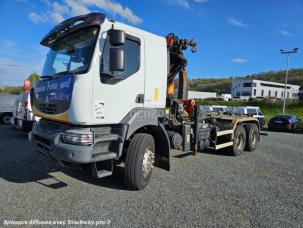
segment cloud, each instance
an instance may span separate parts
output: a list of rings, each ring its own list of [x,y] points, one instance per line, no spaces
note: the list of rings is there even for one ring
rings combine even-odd
[[[133,13],[133,12],[130,8],[122,6],[122,5],[111,0],[64,0],[64,4],[61,4],[56,1],[49,5],[49,1],[46,1],[46,5],[51,8],[48,12],[43,12],[39,14],[35,12],[31,12],[28,16],[29,19],[36,23],[53,23],[51,24],[62,22],[65,18],[89,13],[92,10],[88,7],[95,7],[103,10],[110,13],[114,16],[118,16],[130,23],[136,25],[142,23],[143,19]],[[187,1],[185,0],[176,0],[179,1]]]
[[[233,18],[234,17],[229,17],[228,19],[227,17],[227,22],[232,25],[239,27],[248,27],[248,25],[244,23],[239,19]]]
[[[233,62],[231,63],[239,64],[243,64],[247,62],[249,60],[242,58],[235,58],[231,60]]]
[[[32,12],[28,14],[28,18],[32,21],[36,23],[47,23],[49,20],[47,15],[43,13],[41,14],[40,15],[34,12]]]
[[[181,6],[186,9],[189,9],[190,8],[190,4],[189,4],[188,0],[166,0],[166,2],[173,5],[177,5]]]
[[[81,15],[89,13],[91,11],[84,5],[83,4],[83,3],[78,2],[74,0],[65,0],[64,2],[67,4],[70,9],[70,14],[73,16]]]
[[[64,22],[64,17],[58,12],[54,12],[50,14],[50,16],[53,22],[58,23],[62,22],[63,20]]]
[[[133,24],[139,24],[143,22],[143,20],[132,12],[132,10],[127,7],[123,7],[122,5],[111,0],[81,0],[82,3],[88,6],[94,6],[100,9],[102,9],[113,14],[113,15],[117,15],[124,19]],[[179,1],[181,1],[180,0],[176,0]]]
[[[194,2],[199,3],[204,3],[208,1],[209,0],[194,0]]]
[[[294,35],[293,34],[283,29],[278,29],[277,32],[281,35],[286,37],[290,37]]]

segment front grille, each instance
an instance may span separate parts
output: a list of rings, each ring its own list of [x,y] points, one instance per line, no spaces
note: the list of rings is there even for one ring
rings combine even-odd
[[[52,104],[40,103],[39,106],[39,110],[42,112],[49,114],[54,114],[58,113],[58,109],[56,104]]]

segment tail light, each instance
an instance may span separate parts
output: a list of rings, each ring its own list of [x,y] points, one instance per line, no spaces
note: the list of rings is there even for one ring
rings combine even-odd
[[[288,119],[288,123],[286,124],[291,125],[292,123],[292,121]]]

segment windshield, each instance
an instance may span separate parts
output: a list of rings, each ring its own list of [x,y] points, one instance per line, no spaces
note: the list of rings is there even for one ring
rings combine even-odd
[[[224,110],[224,108],[220,107],[213,107],[213,110],[219,112],[223,112]]]
[[[87,73],[89,65],[92,57],[99,28],[97,27],[88,27],[75,32],[68,35],[55,42],[51,47],[46,59],[42,73],[42,76],[49,76],[69,74],[78,73]]]
[[[257,110],[252,108],[248,108],[247,111],[248,115],[249,114],[257,115]]]
[[[245,114],[245,112],[244,108],[235,108],[235,111],[233,111],[237,114],[241,114],[241,115]]]

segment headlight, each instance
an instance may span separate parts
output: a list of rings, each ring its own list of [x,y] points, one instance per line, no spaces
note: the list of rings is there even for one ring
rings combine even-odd
[[[79,133],[69,132],[67,131],[63,136],[62,138],[64,143],[72,144],[83,145],[89,145],[93,144],[94,138],[92,133]]]

